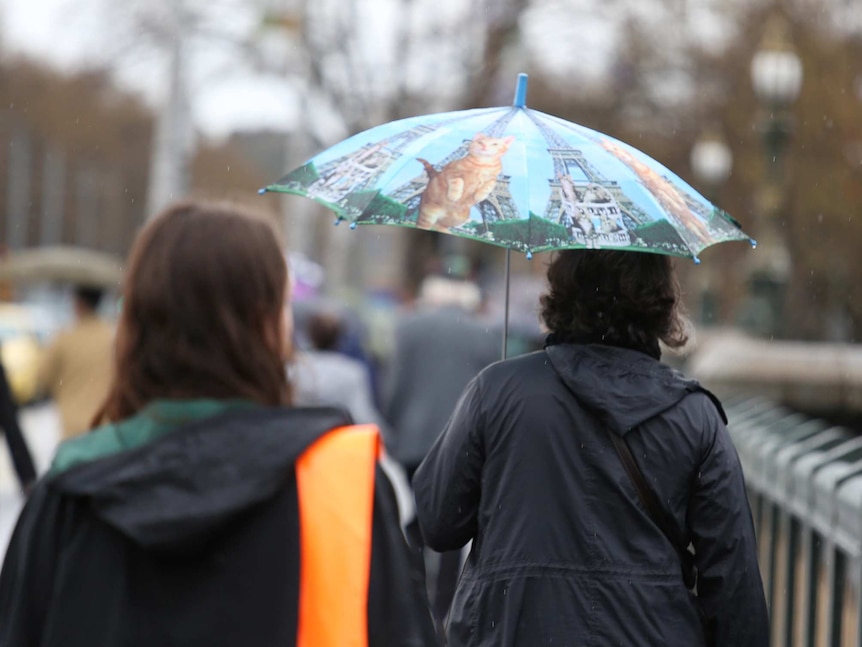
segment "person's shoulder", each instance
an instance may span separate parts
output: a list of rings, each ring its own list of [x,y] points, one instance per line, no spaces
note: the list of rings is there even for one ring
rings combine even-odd
[[[113,454],[123,450],[123,446],[117,434],[115,425],[107,424],[83,435],[64,441],[59,445],[49,471],[49,475],[57,475],[77,465],[90,462]]]
[[[98,317],[96,317],[86,322],[82,322],[77,328],[82,334],[101,337],[110,339],[114,334],[115,330],[115,326],[110,322]]]
[[[693,414],[698,414],[709,419],[716,419],[727,424],[727,417],[720,399],[711,391],[700,383],[697,379],[687,375],[679,370],[660,362],[655,362],[661,369],[663,383],[670,388],[686,391],[686,395],[679,401],[679,406],[684,407]]]
[[[59,330],[50,338],[48,345],[49,349],[61,349],[74,344],[74,341],[77,334],[77,328],[75,325]]]
[[[666,414],[686,419],[688,428],[709,431],[713,433],[719,428],[727,423],[727,419],[720,401],[714,394],[700,386],[696,381],[692,380],[688,393],[678,401],[675,406]]]
[[[479,374],[482,379],[488,382],[493,382],[498,380],[525,379],[530,379],[536,375],[536,371],[542,371],[550,364],[544,351],[535,351],[503,360],[503,359],[494,362],[485,367]]]

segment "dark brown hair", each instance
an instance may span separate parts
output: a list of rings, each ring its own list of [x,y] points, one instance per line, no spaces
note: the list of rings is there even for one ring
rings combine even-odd
[[[134,415],[154,399],[214,398],[219,399],[242,398],[266,405],[286,404],[289,394],[283,359],[285,341],[278,340],[286,294],[287,269],[274,227],[265,220],[224,204],[192,202],[170,206],[139,233],[130,252],[124,284],[123,299],[116,340],[115,377],[107,398],[95,422],[116,421]]]
[[[94,312],[97,311],[103,296],[104,292],[101,288],[84,285],[75,286],[74,295],[78,302],[90,311]]]
[[[309,340],[314,348],[318,350],[334,350],[337,346],[343,332],[343,323],[341,319],[337,314],[330,312],[315,312],[309,317],[307,327],[307,332]]]
[[[683,346],[687,342],[686,323],[681,311],[679,284],[675,277],[671,258],[665,255],[609,250],[566,250],[558,253],[548,267],[549,291],[541,297],[541,316],[548,329],[563,340],[584,339],[631,347],[646,347],[660,340],[673,349]]]

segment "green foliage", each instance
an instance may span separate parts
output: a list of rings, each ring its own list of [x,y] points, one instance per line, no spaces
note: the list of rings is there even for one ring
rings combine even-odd
[[[633,230],[634,240],[634,248],[648,249],[672,255],[685,256],[690,256],[691,252],[681,239],[674,227],[668,222],[664,220],[659,220]]]
[[[501,243],[518,241],[527,249],[542,247],[559,244],[555,241],[569,241],[568,231],[561,225],[536,216],[531,213],[531,218],[519,220],[503,220],[489,223],[488,228],[495,241]]]
[[[365,201],[364,212],[360,219],[364,222],[371,222],[383,224],[391,224],[397,222],[404,222],[407,210],[404,205],[376,191],[357,192],[355,195],[362,196],[358,202]],[[373,194],[370,200],[366,200],[367,194]]]
[[[571,238],[568,231],[563,225],[544,219],[531,212],[531,238],[529,242],[530,247],[539,247],[551,244],[556,246],[561,245],[567,245],[571,243]]]
[[[648,245],[655,245],[663,243],[671,243],[678,244],[680,237],[672,225],[665,220],[659,220],[640,227],[634,230],[637,236],[641,239]]]
[[[349,193],[340,203],[341,207],[348,213],[358,215],[364,213],[378,192],[374,190],[368,190],[364,191],[357,191]]]
[[[279,184],[283,184],[296,183],[303,187],[307,187],[319,179],[319,174],[313,162],[309,162],[304,165],[294,170],[280,181]]]

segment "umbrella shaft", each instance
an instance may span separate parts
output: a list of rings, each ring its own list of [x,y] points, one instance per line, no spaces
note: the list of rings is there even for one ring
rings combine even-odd
[[[511,250],[507,247],[506,252],[505,290],[503,331],[502,350],[502,359],[506,360],[507,354],[509,319],[510,280],[511,254]]]

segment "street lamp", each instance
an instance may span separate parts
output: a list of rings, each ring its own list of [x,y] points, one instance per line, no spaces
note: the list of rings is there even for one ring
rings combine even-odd
[[[710,129],[703,132],[693,146],[690,155],[690,165],[695,178],[704,188],[704,192],[710,201],[716,203],[719,189],[729,176],[732,168],[732,152],[718,130]],[[713,322],[718,312],[718,297],[711,270],[705,266],[697,268],[695,276],[695,292],[699,297],[700,306],[699,311],[700,320],[706,324]]]
[[[752,59],[750,71],[754,91],[762,106],[760,125],[766,156],[766,173],[757,201],[758,216],[754,231],[759,247],[752,257],[752,264],[749,270],[749,298],[743,313],[743,325],[763,335],[780,335],[784,300],[791,267],[789,252],[779,226],[779,216],[784,205],[785,179],[783,169],[783,153],[793,132],[794,122],[789,109],[799,95],[803,78],[802,63],[793,46],[790,36],[790,26],[782,16],[775,13],[767,21],[760,47]]]
[[[715,131],[709,130],[703,133],[695,143],[692,149],[690,159],[692,170],[697,180],[703,183],[706,188],[708,197],[713,201],[719,186],[729,177],[732,167],[732,154],[729,147],[719,133]]]
[[[760,48],[753,57],[750,70],[753,87],[759,99],[769,107],[784,107],[793,103],[800,93],[803,75],[802,65],[789,37],[789,28],[786,21],[776,13],[767,22]]]

